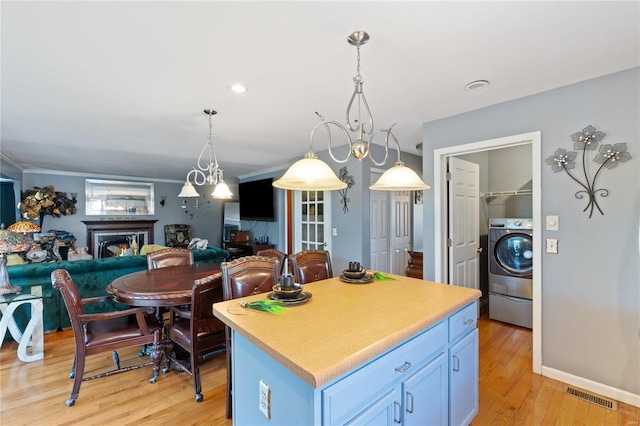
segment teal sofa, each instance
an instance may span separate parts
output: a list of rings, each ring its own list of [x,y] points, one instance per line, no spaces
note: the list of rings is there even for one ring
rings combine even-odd
[[[58,291],[53,289],[50,276],[52,271],[59,269],[66,269],[76,284],[83,298],[107,295],[106,290],[107,285],[120,276],[147,269],[147,260],[145,255],[115,257],[100,259],[53,262],[49,263],[35,263],[7,266],[8,272],[11,284],[22,287],[22,293],[31,293],[31,287],[41,286],[44,306],[43,327],[45,332],[55,331],[70,327],[70,323],[64,303]],[[230,254],[225,250],[214,247],[209,247],[205,250],[193,250],[195,263],[220,263],[226,260]],[[87,306],[87,313],[93,313],[126,308],[126,306],[115,302]],[[27,321],[28,312],[16,312],[17,322],[23,328]]]

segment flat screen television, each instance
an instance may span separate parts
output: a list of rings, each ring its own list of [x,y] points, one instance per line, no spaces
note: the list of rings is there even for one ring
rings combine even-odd
[[[250,221],[276,221],[275,204],[275,190],[272,184],[273,178],[240,183],[239,186],[240,219]]]

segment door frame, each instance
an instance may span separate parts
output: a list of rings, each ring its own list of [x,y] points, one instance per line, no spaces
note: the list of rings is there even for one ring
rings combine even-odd
[[[446,168],[447,157],[527,144],[531,144],[532,148],[532,217],[534,226],[533,259],[534,263],[533,268],[533,371],[538,374],[542,374],[542,356],[541,345],[542,337],[541,314],[542,310],[541,289],[542,254],[541,185],[541,131],[532,132],[448,147],[434,150],[434,179],[433,183],[434,197],[434,243],[435,281],[443,282],[443,274],[447,274],[447,222],[448,214]]]

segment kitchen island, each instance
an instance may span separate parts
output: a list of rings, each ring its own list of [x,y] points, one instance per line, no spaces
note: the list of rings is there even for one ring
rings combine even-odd
[[[213,304],[214,314],[232,329],[232,356],[233,420],[236,425],[276,425],[364,424],[429,424],[468,424],[477,411],[478,349],[476,322],[480,291],[393,275],[394,281],[375,281],[368,284],[348,284],[334,278],[305,285],[304,290],[313,296],[307,303],[289,307],[287,311],[278,315],[243,308],[234,300]],[[243,298],[246,302],[265,299],[266,294]]]

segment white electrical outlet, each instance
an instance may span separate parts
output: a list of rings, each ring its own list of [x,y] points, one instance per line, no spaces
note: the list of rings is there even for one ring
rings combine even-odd
[[[558,254],[558,239],[556,238],[546,238],[546,247],[545,252],[548,254]]]
[[[270,389],[268,385],[261,380],[259,382],[259,407],[260,411],[264,414],[267,419],[270,419]]]

